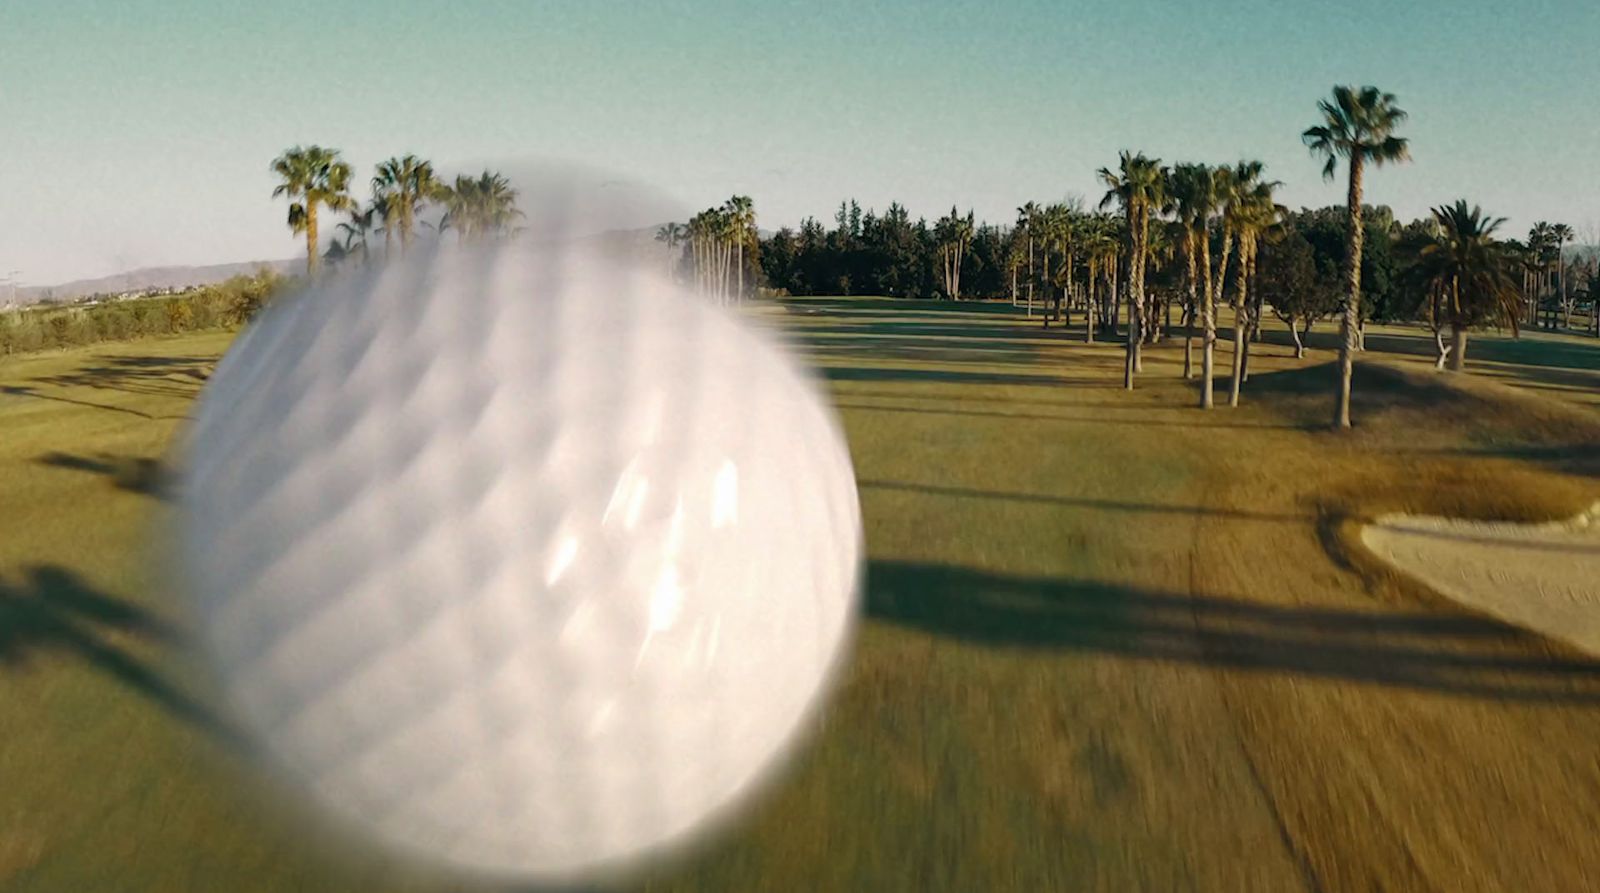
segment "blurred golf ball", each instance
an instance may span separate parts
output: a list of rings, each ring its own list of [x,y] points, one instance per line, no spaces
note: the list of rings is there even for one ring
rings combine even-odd
[[[177,559],[211,668],[236,722],[278,775],[343,824],[380,841],[463,868],[551,880],[572,879],[661,850],[725,814],[782,761],[842,657],[852,624],[863,542],[849,452],[820,390],[772,338],[654,274],[555,250],[506,249],[490,256],[448,249],[375,275],[336,275],[273,305],[237,340],[210,381],[185,444]]]

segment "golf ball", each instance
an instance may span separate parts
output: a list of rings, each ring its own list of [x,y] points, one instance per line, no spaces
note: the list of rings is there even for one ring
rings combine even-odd
[[[850,640],[860,574],[862,532],[853,472],[841,430],[816,384],[771,335],[652,272],[559,250],[504,249],[486,254],[447,249],[370,274],[337,274],[274,304],[237,339],[208,384],[183,447],[175,558],[197,631],[228,713],[274,773],[347,830],[462,869],[568,881],[674,847],[748,800],[803,732]]]

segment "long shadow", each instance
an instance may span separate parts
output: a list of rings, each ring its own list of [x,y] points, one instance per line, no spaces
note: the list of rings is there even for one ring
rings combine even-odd
[[[150,666],[118,645],[111,637],[124,634],[158,644],[174,645],[180,638],[174,628],[146,610],[91,588],[71,571],[55,566],[37,566],[28,568],[20,584],[0,580],[0,667],[16,672],[26,671],[35,659],[47,653],[65,653],[82,660],[174,715],[230,743],[237,738],[217,717]]]
[[[159,460],[143,457],[112,456],[103,454],[97,457],[80,456],[57,451],[43,455],[36,460],[39,464],[106,476],[118,489],[163,500],[169,498],[168,473]]]
[[[1525,445],[1521,444],[1462,448],[1405,450],[1410,455],[1442,455],[1468,457],[1493,457],[1514,459],[1542,465],[1570,474],[1594,477],[1600,477],[1600,439],[1588,442],[1574,442],[1552,445]]]
[[[1138,412],[1142,413],[1163,411],[1184,412],[1195,408],[1188,404],[1178,405],[1159,405],[1122,401],[991,396],[988,392],[981,395],[967,395],[946,392],[928,393],[850,388],[835,392],[835,397],[843,399],[853,398],[953,402],[978,402],[986,404],[1058,407],[1072,409],[1092,409],[1096,411]],[[1119,393],[1127,393],[1117,386]]]
[[[1600,339],[1595,339],[1592,344],[1537,336],[1513,338],[1503,333],[1481,332],[1469,340],[1468,367],[1476,372],[1514,379],[1591,388],[1600,383]],[[1368,352],[1433,359],[1437,348],[1430,335],[1420,332],[1415,335],[1371,332],[1364,338]],[[1326,330],[1313,332],[1305,341],[1309,349],[1330,352],[1339,350],[1340,338],[1336,325]],[[1265,326],[1262,331],[1262,341],[1283,348],[1292,348],[1292,339],[1281,326]]]
[[[1042,504],[1102,511],[1180,516],[1185,515],[1212,518],[1280,523],[1311,524],[1317,521],[1315,516],[1214,508],[1199,506],[1154,504],[1017,492],[997,491],[906,482],[863,479],[857,482],[861,489],[894,491],[936,496]]]
[[[1036,328],[1013,328],[976,321],[956,322],[952,321],[930,322],[913,319],[893,318],[869,322],[841,321],[825,317],[826,322],[785,326],[785,330],[804,340],[869,340],[875,338],[890,338],[917,341],[941,341],[953,339],[984,343],[998,349],[1032,343],[1039,346],[1049,346],[1060,342],[1059,330],[1044,330]]]
[[[31,383],[61,387],[85,387],[142,395],[185,397],[194,397],[208,378],[216,361],[215,357],[193,356],[111,356],[94,357],[94,365],[87,365],[71,372],[35,378]]]
[[[984,347],[972,347],[955,340],[941,344],[895,344],[886,339],[874,338],[855,343],[807,344],[803,351],[821,362],[836,360],[874,359],[953,364],[982,364],[989,365],[1036,362],[1040,357],[1032,348],[1022,347],[997,349]]]
[[[967,384],[1057,387],[1065,385],[1109,386],[1106,380],[1100,378],[1076,377],[1048,374],[1027,374],[985,371],[986,372],[928,368],[838,366],[824,364],[816,368],[819,374],[830,381],[882,381],[937,382]]]
[[[1017,413],[941,408],[915,407],[871,404],[854,404],[835,401],[835,406],[840,409],[900,413],[1040,421],[1087,424],[1150,427],[1180,427],[1214,429],[1289,430],[1308,430],[1313,427],[1308,424],[1241,423],[1196,421],[1189,419],[1168,420],[1094,417],[1090,415],[1067,416],[1032,413]]]
[[[802,297],[781,300],[780,304],[788,312],[801,315],[819,311],[829,315],[859,316],[864,315],[923,315],[936,318],[957,315],[1004,317],[1021,313],[1023,309],[997,302],[963,301],[955,302],[929,299],[832,297]]]
[[[1505,382],[1514,386],[1531,387],[1558,391],[1589,390],[1600,389],[1600,372],[1540,366],[1498,363],[1493,365],[1475,364],[1469,359],[1468,368],[1471,374]]]
[[[149,420],[157,418],[148,413],[135,409],[39,392],[36,388],[21,386],[0,386],[0,393],[11,396],[39,399],[90,408],[132,415]]]
[[[988,646],[1092,652],[1142,660],[1166,661],[1498,700],[1600,705],[1600,661],[1544,653],[1535,637],[1491,620],[1444,613],[1409,613],[1275,607],[1234,598],[1154,591],[1087,580],[1001,575],[945,565],[875,560],[868,568],[867,614],[876,620]]]

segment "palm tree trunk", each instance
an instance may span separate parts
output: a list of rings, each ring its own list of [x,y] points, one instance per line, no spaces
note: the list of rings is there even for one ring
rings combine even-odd
[[[1045,326],[1048,327],[1049,309],[1048,291],[1050,278],[1049,274],[1050,264],[1050,254],[1047,242],[1043,257],[1043,275],[1046,298],[1046,305],[1042,310],[1045,320]]]
[[[1033,309],[1034,297],[1034,278],[1033,274],[1034,252],[1034,247],[1033,238],[1030,224],[1028,239],[1028,293],[1027,297],[1028,307],[1027,315],[1031,318]]]
[[[1120,324],[1121,310],[1121,270],[1120,257],[1114,255],[1110,258],[1109,273],[1109,291],[1106,297],[1106,301],[1109,311],[1110,333],[1113,338],[1117,336]]]
[[[1130,286],[1127,299],[1129,303],[1129,322],[1125,342],[1125,359],[1124,386],[1126,390],[1134,390],[1135,356],[1139,334],[1136,321],[1137,317],[1137,308],[1133,306],[1132,290]]]
[[[1185,331],[1183,376],[1186,381],[1193,378],[1193,358],[1194,314],[1196,298],[1196,279],[1195,242],[1193,230],[1186,227],[1185,239],[1183,249],[1185,254],[1186,268],[1185,284],[1186,292],[1186,302],[1184,310],[1184,321]]]
[[[1073,304],[1073,283],[1074,252],[1069,249],[1066,253],[1064,270],[1065,274],[1065,284],[1063,290],[1063,300],[1067,302],[1066,325],[1070,327],[1070,315]]]
[[[1091,344],[1095,342],[1095,328],[1100,322],[1099,318],[1095,280],[1098,271],[1098,267],[1091,252],[1087,259],[1088,272],[1087,293],[1087,303],[1085,342]]]
[[[1225,225],[1222,229],[1223,240],[1222,245],[1222,252],[1216,273],[1215,286],[1217,294],[1217,304],[1222,305],[1227,305],[1227,276],[1232,249],[1233,235]]]
[[[316,202],[309,201],[305,202],[305,225],[307,252],[307,273],[308,277],[315,275],[317,262],[318,234],[317,207]]]
[[[1467,345],[1468,328],[1458,323],[1452,323],[1452,342],[1448,362],[1448,370],[1453,371],[1463,371]]]
[[[1130,247],[1127,298],[1129,310],[1129,325],[1126,346],[1124,388],[1131,391],[1134,387],[1134,376],[1141,364],[1140,345],[1143,335],[1143,320],[1142,255],[1144,248],[1140,230],[1142,218],[1137,208],[1131,208],[1128,214],[1130,233]]]
[[[1353,359],[1360,320],[1360,265],[1364,236],[1361,215],[1362,185],[1362,162],[1358,152],[1349,159],[1348,213],[1348,239],[1344,275],[1348,295],[1343,315],[1338,368],[1338,377],[1333,425],[1336,430],[1351,427],[1351,382],[1353,370]]]
[[[1237,238],[1239,243],[1236,282],[1233,305],[1234,313],[1232,364],[1228,406],[1238,407],[1242,380],[1243,358],[1246,343],[1248,278],[1246,274],[1248,244],[1247,237],[1242,230]]]
[[[1246,290],[1249,294],[1247,318],[1248,328],[1243,347],[1240,369],[1240,383],[1248,382],[1250,372],[1251,344],[1260,340],[1260,325],[1262,309],[1262,296],[1255,282],[1256,260],[1258,253],[1257,237],[1252,235],[1246,261],[1243,266],[1248,285]]]
[[[1130,279],[1130,285],[1136,284],[1135,298],[1138,302],[1138,315],[1136,323],[1138,333],[1134,343],[1133,357],[1135,373],[1143,371],[1142,358],[1143,360],[1142,346],[1147,336],[1146,331],[1151,325],[1153,315],[1146,292],[1146,277],[1148,245],[1148,208],[1141,205],[1139,211],[1139,241],[1136,279]]]
[[[1216,338],[1215,293],[1211,265],[1209,235],[1202,220],[1198,236],[1201,253],[1201,268],[1204,274],[1202,300],[1202,375],[1200,405],[1204,410],[1214,407],[1214,353]]]
[[[956,256],[956,268],[955,272],[957,297],[959,301],[961,285],[961,279],[962,265],[966,248],[966,244],[964,240],[958,246]]]

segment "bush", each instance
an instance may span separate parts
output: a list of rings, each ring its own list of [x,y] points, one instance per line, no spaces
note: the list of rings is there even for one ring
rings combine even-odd
[[[169,301],[166,306],[167,314],[167,324],[170,331],[174,334],[185,332],[195,328],[195,315],[192,301],[184,300]]]
[[[19,311],[0,314],[0,354],[24,353],[39,350],[44,347],[43,326],[37,314]]]

